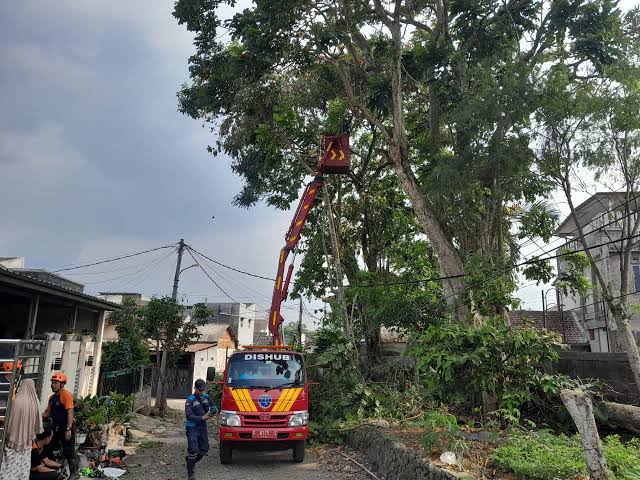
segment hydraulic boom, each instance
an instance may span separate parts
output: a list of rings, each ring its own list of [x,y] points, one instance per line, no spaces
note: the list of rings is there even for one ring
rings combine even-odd
[[[289,286],[294,266],[292,262],[288,267],[286,277],[284,275],[286,262],[291,251],[295,249],[298,244],[310,210],[319,190],[324,185],[324,174],[333,174],[346,173],[350,170],[349,133],[324,137],[324,148],[314,178],[306,187],[285,238],[285,246],[281,249],[269,317],[269,329],[275,346],[279,346],[283,344],[281,325],[284,320],[280,312],[282,302],[286,300]]]

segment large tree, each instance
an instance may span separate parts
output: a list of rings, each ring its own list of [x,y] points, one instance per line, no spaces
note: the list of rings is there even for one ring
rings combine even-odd
[[[551,72],[546,91],[547,104],[538,112],[537,121],[539,136],[539,165],[543,174],[554,180],[566,198],[572,219],[576,226],[573,236],[577,241],[580,249],[584,249],[594,281],[594,297],[604,300],[613,317],[616,340],[622,351],[627,353],[636,384],[640,392],[640,353],[630,325],[632,312],[629,305],[630,296],[638,293],[630,288],[632,252],[638,249],[640,233],[639,197],[640,187],[640,62],[640,11],[635,9],[625,15],[624,22],[613,24],[609,31],[620,36],[619,41],[612,41],[619,49],[616,62],[612,60],[603,65],[601,70],[591,67],[583,67],[579,72],[563,68]],[[597,252],[593,251],[593,235],[588,235],[594,226],[583,223],[576,210],[574,191],[581,182],[578,168],[592,173],[599,183],[620,193],[620,197],[606,219],[616,216],[620,234],[611,239],[608,232],[611,228],[603,229],[609,255],[619,257],[619,272],[612,272],[617,278],[607,276]],[[603,205],[604,210],[609,210],[609,205]]]
[[[531,203],[545,193],[550,185],[530,170],[535,157],[530,148],[529,126],[532,114],[545,102],[542,94],[548,69],[561,64],[573,72],[587,65],[602,66],[617,52],[607,47],[612,20],[618,16],[609,0],[416,1],[353,0],[349,1],[297,0],[262,0],[225,22],[220,17],[221,7],[235,2],[218,0],[178,0],[173,15],[195,34],[196,53],[190,58],[191,83],[180,91],[180,110],[219,129],[219,140],[212,152],[224,151],[234,159],[233,168],[246,181],[236,203],[247,206],[261,200],[284,209],[296,198],[302,178],[314,169],[320,133],[348,125],[358,144],[369,136],[372,154],[365,149],[359,160],[360,175],[376,180],[388,168],[409,201],[420,229],[427,236],[442,275],[444,296],[455,318],[462,323],[468,318],[463,303],[480,313],[498,313],[513,300],[509,295],[476,295],[486,285],[462,280],[465,274],[478,266],[505,275],[505,283],[514,286],[511,266],[519,251],[513,239],[513,224],[522,218],[511,214],[526,202]],[[548,217],[539,211],[531,217],[542,221],[520,225],[548,236]],[[358,171],[348,180],[356,190]]]

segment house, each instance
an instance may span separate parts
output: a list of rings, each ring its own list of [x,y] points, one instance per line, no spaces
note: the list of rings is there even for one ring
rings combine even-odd
[[[561,312],[557,310],[536,311],[532,310],[516,310],[507,312],[508,319],[511,327],[530,326],[540,329],[545,329],[553,332],[560,336],[563,344],[571,346],[572,349],[576,350],[585,348],[588,343],[587,334],[575,312]]]
[[[255,319],[254,326],[253,345],[268,345],[272,343],[271,334],[268,327],[268,319],[265,317],[260,317]]]
[[[207,303],[206,306],[210,310],[210,314],[205,321],[205,324],[198,329],[201,334],[199,341],[203,342],[217,342],[222,331],[219,326],[229,327],[233,333],[238,346],[253,345],[256,319],[256,305],[252,303]]]
[[[77,396],[95,395],[102,352],[102,340],[107,312],[119,309],[118,305],[84,293],[84,286],[48,271],[24,268],[24,257],[3,257],[0,261],[0,340],[0,357],[4,359],[13,358],[16,344],[11,340],[41,340],[46,347],[39,362],[32,362],[28,356],[24,357],[24,366],[29,365],[29,375],[37,381],[38,392],[43,405],[50,394],[47,381],[53,372],[62,371],[69,377],[67,388]]]
[[[625,192],[598,192],[576,207],[576,215],[584,230],[587,244],[594,246],[591,251],[602,275],[611,286],[613,292],[620,292],[621,275],[620,270],[621,260],[620,243],[610,243],[621,238],[623,221],[638,219],[636,212],[629,217],[623,212],[628,203]],[[607,352],[616,350],[616,330],[613,325],[610,311],[602,300],[598,282],[591,267],[585,267],[582,273],[589,278],[594,288],[585,295],[568,292],[558,291],[558,299],[563,311],[575,314],[588,336],[591,352]],[[630,292],[627,299],[632,311],[637,310],[640,303],[640,249],[636,244],[631,255],[631,264],[627,273]],[[570,214],[557,228],[555,235],[566,239],[568,244],[558,249],[558,253],[567,248],[583,251],[583,245],[578,241],[577,225]],[[556,285],[568,271],[569,263],[562,257],[558,257],[557,264],[558,277],[555,281]],[[636,336],[640,338],[640,315],[634,314],[631,320],[632,329],[636,332]]]

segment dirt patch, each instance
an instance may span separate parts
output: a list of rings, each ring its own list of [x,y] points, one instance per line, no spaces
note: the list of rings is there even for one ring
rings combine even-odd
[[[463,456],[463,469],[456,466],[446,466],[448,469],[468,474],[475,479],[480,480],[491,480],[495,479],[508,480],[517,480],[520,478],[512,474],[497,470],[490,462],[490,457],[498,444],[483,441],[465,440],[469,448]],[[429,431],[427,429],[418,427],[393,427],[387,430],[388,435],[398,438],[403,443],[409,448],[417,452],[423,457],[435,465],[441,466],[445,466],[439,459],[442,450],[431,450],[426,448],[423,442],[423,435]]]

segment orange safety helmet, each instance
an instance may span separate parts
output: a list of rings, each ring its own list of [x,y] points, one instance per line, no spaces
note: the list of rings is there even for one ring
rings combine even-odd
[[[63,373],[54,373],[51,378],[51,381],[58,381],[66,384],[68,380],[67,376]]]
[[[11,372],[13,369],[14,362],[3,362],[1,366],[2,371],[7,372]],[[17,370],[22,369],[23,365],[21,360],[18,360],[17,365]]]

